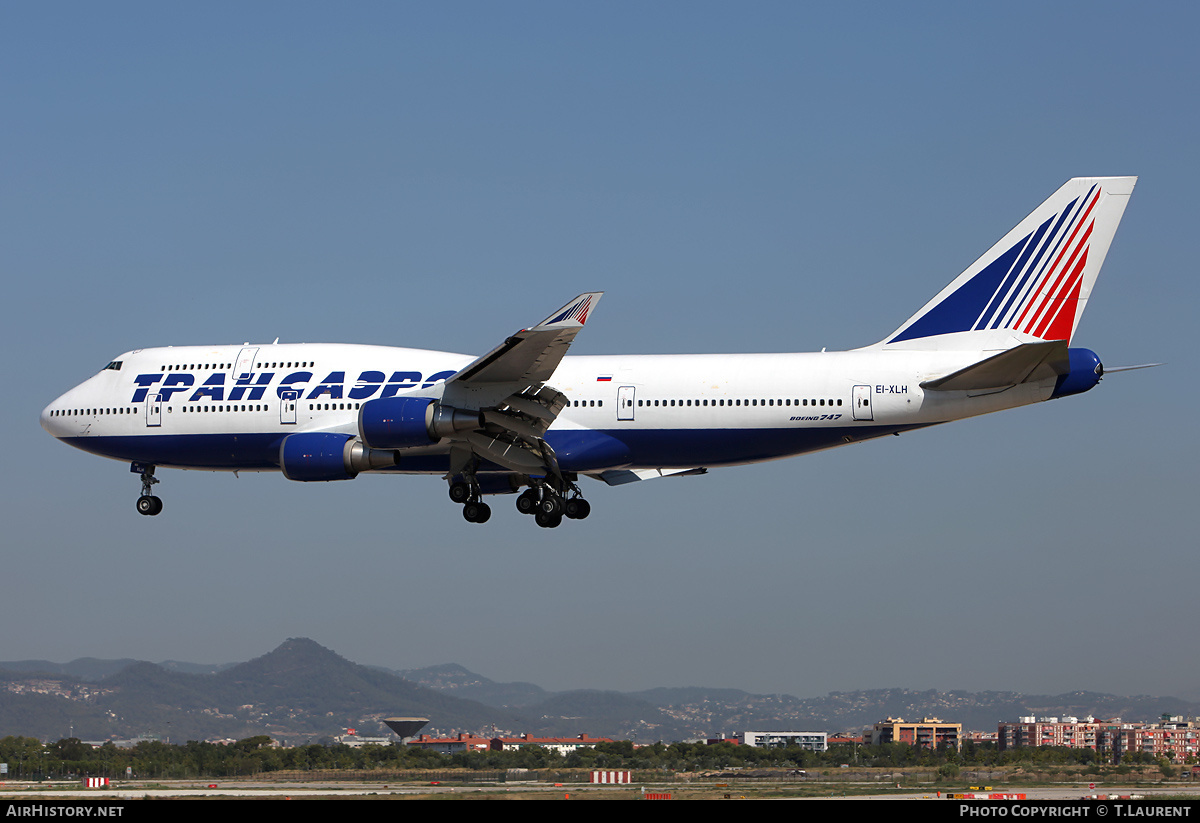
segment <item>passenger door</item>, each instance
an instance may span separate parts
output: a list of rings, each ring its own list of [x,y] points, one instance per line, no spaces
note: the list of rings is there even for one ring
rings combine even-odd
[[[617,399],[617,420],[621,421],[626,420],[630,421],[634,420],[635,390],[635,386],[622,386],[618,388]]]

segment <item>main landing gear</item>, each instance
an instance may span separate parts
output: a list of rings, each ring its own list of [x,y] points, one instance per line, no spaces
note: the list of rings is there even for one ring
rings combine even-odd
[[[490,519],[491,513],[491,507],[482,501],[480,491],[477,483],[456,480],[450,483],[449,490],[449,495],[452,501],[463,504],[463,516],[468,522],[477,523],[483,523]]]
[[[563,518],[574,519],[585,519],[590,513],[591,506],[580,494],[578,489],[572,484],[568,491],[569,496],[565,497],[543,484],[532,487],[517,497],[516,506],[519,512],[533,515],[537,524],[544,528],[554,528],[561,524]]]
[[[516,498],[516,509],[523,514],[532,515],[539,526],[545,528],[554,528],[560,525],[564,518],[582,520],[590,514],[591,507],[572,482],[562,494],[543,482],[539,481]],[[472,523],[485,523],[491,516],[491,507],[482,501],[478,484],[470,480],[456,479],[450,483],[448,493],[453,502],[463,504],[463,518]]]
[[[160,498],[151,494],[152,486],[160,482],[154,475],[155,466],[133,463],[130,471],[142,474],[142,493],[135,504],[139,514],[151,516],[157,515],[163,510],[163,504]]]

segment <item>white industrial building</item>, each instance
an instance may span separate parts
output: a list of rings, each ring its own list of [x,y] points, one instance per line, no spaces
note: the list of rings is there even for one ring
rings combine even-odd
[[[749,731],[738,734],[739,742],[744,745],[763,748],[783,748],[791,746],[797,746],[808,751],[827,751],[827,732],[779,731]]]

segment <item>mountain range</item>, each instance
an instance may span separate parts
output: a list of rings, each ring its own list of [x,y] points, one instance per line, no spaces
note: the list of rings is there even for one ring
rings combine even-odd
[[[422,733],[444,735],[466,732],[480,735],[591,736],[647,742],[695,739],[748,730],[788,729],[854,733],[888,716],[915,719],[928,715],[963,724],[964,730],[995,731],[997,723],[1028,715],[1119,717],[1127,721],[1156,720],[1161,714],[1197,715],[1200,705],[1173,697],[1119,696],[1082,691],[1050,696],[1006,692],[918,691],[897,688],[834,693],[818,698],[753,694],[739,690],[696,687],[655,689],[629,693],[593,690],[549,692],[531,683],[497,683],[455,664],[394,671],[353,663],[309,639],[289,639],[268,654],[243,663],[211,666],[171,661],[161,663],[84,658],[63,664],[40,660],[0,662],[0,736],[20,735],[52,740],[68,737],[95,740],[148,736],[179,744],[187,740],[238,739],[264,733],[287,744],[326,740],[353,728],[360,735],[388,735],[384,717],[417,716],[430,719]]]

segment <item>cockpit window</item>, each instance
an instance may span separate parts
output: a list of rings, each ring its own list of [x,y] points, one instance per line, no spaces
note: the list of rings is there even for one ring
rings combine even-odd
[[[105,370],[115,370],[119,371],[122,365],[122,361],[111,361],[105,368]]]

